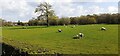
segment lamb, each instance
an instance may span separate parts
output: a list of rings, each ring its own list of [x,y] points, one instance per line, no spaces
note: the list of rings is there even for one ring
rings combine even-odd
[[[106,31],[106,28],[105,27],[101,27],[101,31],[102,30]]]

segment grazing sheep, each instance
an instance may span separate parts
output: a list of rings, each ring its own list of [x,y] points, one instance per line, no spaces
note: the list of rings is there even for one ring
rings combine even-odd
[[[104,27],[100,27],[102,28],[100,29],[105,31],[107,29]]]
[[[79,35],[77,35],[72,38],[74,39],[79,39]]]
[[[79,35],[81,38],[85,35],[83,33],[79,33]]]
[[[62,32],[62,30],[60,29],[58,29],[58,32]]]

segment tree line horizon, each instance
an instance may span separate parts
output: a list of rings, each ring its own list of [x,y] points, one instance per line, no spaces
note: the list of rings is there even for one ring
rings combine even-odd
[[[60,18],[57,16],[56,15],[54,12],[53,8],[52,10],[52,5],[48,4],[50,3],[42,2],[44,3],[40,3],[35,10],[35,14],[36,12],[39,16],[36,17],[38,18],[34,18],[30,19],[27,23],[20,22],[20,20],[18,20],[17,25],[25,26],[26,25],[30,26],[34,26],[47,25],[45,26],[54,25],[74,25],[72,24],[76,25],[75,24],[79,25],[94,24],[119,24],[120,20],[120,14],[119,13],[115,13],[111,14],[110,13],[96,14],[91,15],[87,14],[89,15],[84,15],[73,17],[62,17]],[[2,26],[12,26],[10,25],[14,24],[14,22],[6,21],[2,19],[1,18],[2,22]]]

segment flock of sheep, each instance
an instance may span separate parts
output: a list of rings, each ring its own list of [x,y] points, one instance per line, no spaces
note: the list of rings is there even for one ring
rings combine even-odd
[[[84,37],[84,34],[82,33],[80,33],[78,34],[74,36],[73,35],[73,39],[80,39]],[[106,31],[106,28],[105,27],[101,27],[100,30],[102,31]],[[58,32],[62,32],[62,29],[58,29]],[[72,28],[76,27],[75,26],[75,25],[71,27]]]

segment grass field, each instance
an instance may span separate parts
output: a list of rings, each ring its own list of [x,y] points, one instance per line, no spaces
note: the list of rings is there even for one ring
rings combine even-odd
[[[46,53],[51,53],[56,52],[66,54],[81,54],[79,53],[84,54],[118,54],[118,25],[106,25],[100,24],[102,25],[78,25],[74,28],[69,27],[71,26],[70,24],[68,27],[62,26],[52,26],[48,27],[42,26],[30,26],[26,28],[28,29],[22,29],[22,27],[21,26],[13,27],[3,27],[2,30],[3,41],[8,44],[9,44],[18,48],[24,49],[25,50],[30,52],[28,53],[32,53],[29,51],[33,51],[36,52],[40,49],[41,50],[47,49],[45,50],[51,51]],[[73,39],[73,35],[74,36],[79,33],[80,32],[84,33],[84,38],[80,39]],[[101,31],[100,28],[103,27],[107,28],[107,31]],[[60,33],[57,32],[58,29],[62,29],[64,31]]]

